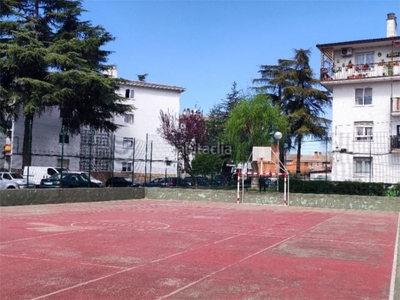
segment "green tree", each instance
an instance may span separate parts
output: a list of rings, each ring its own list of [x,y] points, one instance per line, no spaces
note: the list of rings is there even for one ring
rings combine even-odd
[[[192,161],[192,165],[193,171],[196,175],[197,174],[204,176],[204,177],[210,174],[221,171],[222,164],[222,160],[220,156],[220,155],[215,154],[203,153],[197,153]]]
[[[101,50],[103,46],[114,39],[102,26],[93,26],[87,21],[78,21],[83,9],[80,1],[44,0],[3,0],[0,6],[0,55],[1,85],[0,96],[2,101],[7,105],[13,104],[15,109],[13,113],[23,112],[25,127],[23,143],[23,167],[30,162],[29,151],[29,132],[33,119],[45,111],[56,107],[60,109],[63,125],[72,133],[78,133],[82,126],[89,126],[94,130],[115,131],[119,126],[114,123],[112,117],[132,110],[132,106],[123,104],[123,99],[114,92],[122,81],[103,74],[112,67],[106,64],[110,51]]]
[[[209,117],[206,123],[208,129],[213,143],[222,142],[225,129],[225,123],[229,116],[231,111],[240,100],[243,96],[241,91],[237,89],[237,83],[233,81],[231,92],[226,95],[226,99],[222,100],[222,102],[218,104],[214,105],[214,107],[210,110]]]
[[[232,148],[232,157],[235,163],[248,161],[253,146],[269,146],[274,143],[273,133],[277,131],[283,131],[287,126],[285,118],[281,116],[279,107],[273,105],[272,100],[267,96],[263,94],[249,96],[238,103],[233,109],[226,123],[226,128],[225,137],[227,142]],[[257,169],[256,164],[253,164],[253,170]]]
[[[273,95],[274,102],[278,104],[282,114],[286,116],[289,125],[286,132],[288,137],[285,141],[287,145],[286,149],[296,145],[297,151],[297,158],[296,173],[300,174],[300,161],[302,144],[305,138],[309,137],[317,139],[322,139],[326,137],[330,120],[324,117],[325,109],[331,106],[331,98],[329,92],[321,89],[320,81],[314,78],[312,69],[310,67],[309,62],[311,51],[302,49],[296,49],[293,60],[279,60],[277,66],[261,66],[260,72],[262,76],[252,82],[259,84],[266,94]]]

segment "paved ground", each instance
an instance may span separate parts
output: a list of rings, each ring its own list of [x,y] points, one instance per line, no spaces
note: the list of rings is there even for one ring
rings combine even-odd
[[[398,299],[398,274],[396,257],[399,214],[361,211],[328,210],[256,205],[173,201],[140,200],[91,203],[5,207],[0,208],[0,299],[231,299]]]

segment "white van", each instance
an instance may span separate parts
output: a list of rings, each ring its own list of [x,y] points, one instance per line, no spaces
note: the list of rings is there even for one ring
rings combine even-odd
[[[23,176],[29,180],[29,185],[34,184],[35,186],[39,186],[42,179],[47,178],[55,174],[62,172],[68,172],[68,169],[63,168],[49,167],[29,166],[24,166]]]

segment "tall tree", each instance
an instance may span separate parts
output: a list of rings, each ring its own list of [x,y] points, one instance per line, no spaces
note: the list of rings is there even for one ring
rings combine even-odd
[[[161,124],[158,130],[159,134],[172,146],[178,151],[178,157],[183,160],[184,169],[192,178],[192,182],[194,182],[197,187],[197,181],[195,177],[195,174],[191,165],[191,159],[193,155],[207,140],[207,131],[203,114],[197,111],[186,112],[178,116],[172,113],[160,111],[160,118]]]
[[[192,161],[192,168],[195,174],[199,174],[205,176],[212,174],[221,170],[222,162],[220,155],[209,153],[200,153],[196,154]]]
[[[303,49],[294,49],[294,58],[291,60],[279,60],[277,66],[261,66],[260,72],[262,77],[253,81],[253,82],[261,85],[268,94],[273,95],[275,103],[278,103],[282,113],[286,116],[289,126],[287,131],[288,139],[285,141],[290,148],[292,144],[297,147],[297,159],[296,174],[300,173],[301,150],[303,141],[307,137],[322,139],[327,135],[330,120],[324,117],[325,109],[331,105],[331,98],[329,92],[321,89],[320,81],[313,77],[313,72],[309,64],[311,51]]]
[[[0,44],[1,100],[7,104],[14,104],[15,109],[14,114],[23,111],[25,126],[23,145],[23,167],[30,162],[29,150],[29,132],[34,118],[50,108],[59,107],[61,113],[63,125],[72,133],[78,133],[82,126],[89,126],[94,130],[115,131],[119,126],[114,123],[112,117],[132,110],[132,106],[123,104],[123,98],[114,93],[121,81],[120,79],[112,78],[103,73],[112,67],[106,64],[110,51],[101,50],[103,46],[115,38],[100,26],[93,26],[87,21],[79,21],[79,17],[84,10],[81,6],[81,1],[65,0],[3,0],[0,6]]]
[[[213,142],[220,142],[223,140],[223,136],[225,129],[225,123],[229,116],[232,110],[242,97],[242,92],[237,89],[237,83],[233,82],[231,90],[226,96],[226,99],[223,99],[221,103],[217,104],[210,110],[209,117],[206,123],[210,133],[210,138],[212,138]]]
[[[252,152],[252,146],[269,146],[273,144],[273,133],[277,131],[283,131],[287,126],[285,118],[280,113],[279,107],[273,105],[272,100],[267,96],[263,94],[249,96],[238,103],[233,109],[226,123],[226,140],[232,148],[233,158],[235,162],[246,162]],[[253,170],[257,170],[257,165],[253,164]]]

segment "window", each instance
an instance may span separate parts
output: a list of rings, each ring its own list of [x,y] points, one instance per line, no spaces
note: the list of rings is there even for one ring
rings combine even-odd
[[[134,122],[134,114],[125,114],[124,117],[124,122],[126,123],[133,124]]]
[[[132,170],[132,163],[128,162],[122,162],[122,172],[131,172]]]
[[[134,90],[132,89],[126,89],[125,92],[125,98],[134,98]]]
[[[372,103],[372,88],[359,88],[355,89],[355,105],[371,105]]]
[[[363,65],[368,65],[368,69],[369,68],[373,67],[374,61],[374,54],[373,52],[370,52],[366,53],[360,53],[356,54],[356,65],[360,67],[361,69]]]
[[[373,138],[373,122],[356,122],[354,123],[355,131],[355,140],[372,140]]]
[[[62,161],[63,164],[62,165],[63,168],[68,169],[69,169],[69,163],[70,163],[69,159],[62,159],[64,160],[58,159],[57,160],[57,167],[60,168],[61,166],[61,161]]]
[[[133,146],[133,138],[123,138],[123,148],[132,148]]]
[[[357,175],[363,175],[368,174],[368,175],[372,173],[372,158],[370,157],[355,157],[353,158],[354,170],[354,174]]]
[[[63,136],[63,134],[59,134],[59,143],[63,143],[63,137],[64,139],[64,144],[69,144],[69,136],[68,134],[64,134]]]

